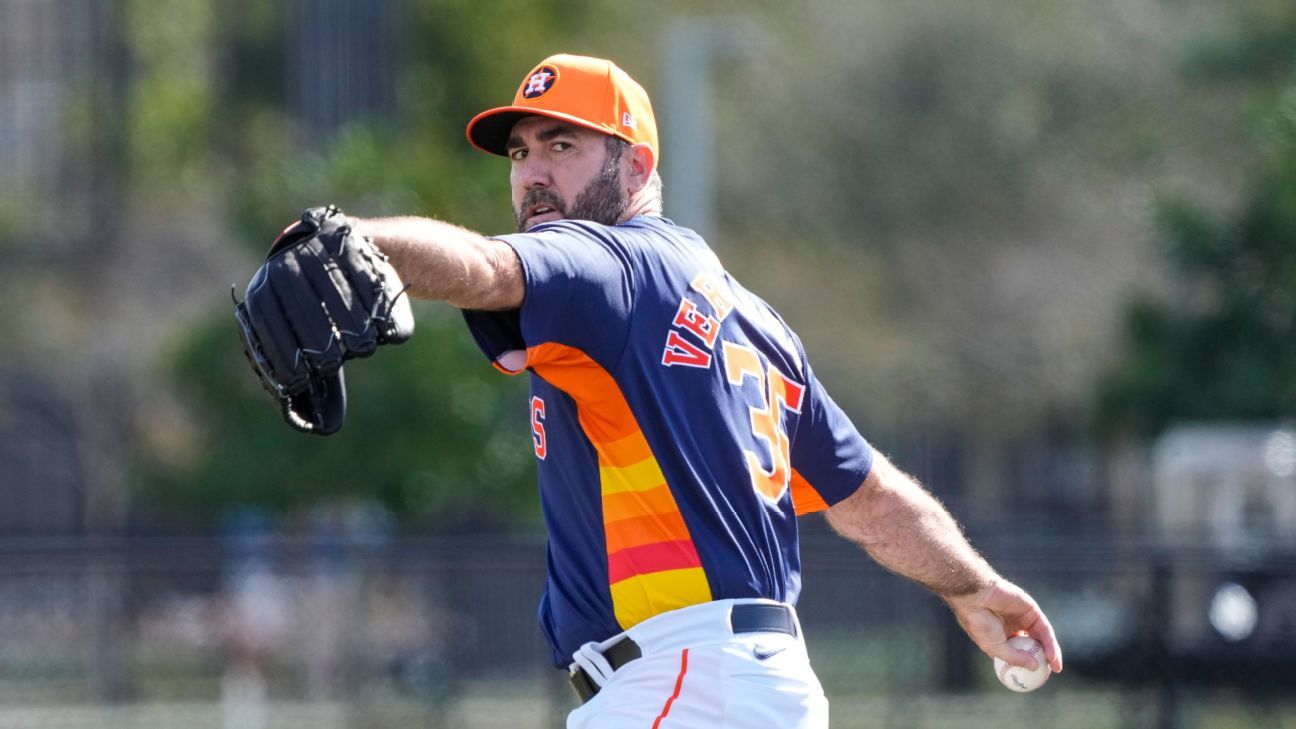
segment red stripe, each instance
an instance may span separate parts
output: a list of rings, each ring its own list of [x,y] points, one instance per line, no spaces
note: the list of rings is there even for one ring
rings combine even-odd
[[[654,722],[652,729],[658,729],[662,721],[667,715],[673,703],[679,696],[682,688],[682,684],[687,670],[688,649],[684,649],[682,653],[682,659],[681,670],[677,678],[673,694],[666,702],[661,713]]]
[[[608,555],[609,577],[609,585],[637,575],[702,566],[700,560],[692,541],[666,541],[623,549]]]

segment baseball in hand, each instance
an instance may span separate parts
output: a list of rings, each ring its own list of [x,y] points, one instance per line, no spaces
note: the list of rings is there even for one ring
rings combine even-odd
[[[996,674],[1000,681],[1009,689],[1019,692],[1027,692],[1035,690],[1044,684],[1051,674],[1051,669],[1048,665],[1041,644],[1031,637],[1024,635],[1018,635],[1009,639],[1008,643],[1013,647],[1030,653],[1037,659],[1038,667],[1034,670],[1023,667],[1015,667],[998,658],[994,659]]]

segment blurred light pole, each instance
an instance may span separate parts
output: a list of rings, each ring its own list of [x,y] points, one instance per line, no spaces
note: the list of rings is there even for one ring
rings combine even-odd
[[[748,17],[685,18],[677,20],[666,30],[661,47],[661,67],[663,71],[662,140],[663,168],[670,171],[664,175],[665,216],[696,231],[710,242],[714,230],[713,219],[715,203],[715,132],[711,104],[713,96],[712,64],[720,58],[755,58],[766,44],[766,36],[761,28]]]

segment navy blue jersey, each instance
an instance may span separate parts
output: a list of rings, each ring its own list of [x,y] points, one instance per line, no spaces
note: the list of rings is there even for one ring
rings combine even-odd
[[[586,641],[600,641],[661,612],[717,599],[766,598],[795,604],[801,585],[796,515],[829,507],[853,493],[870,471],[872,450],[812,374],[799,340],[769,305],[739,285],[697,234],[661,218],[640,216],[616,227],[568,220],[540,225],[523,234],[499,237],[516,250],[525,272],[525,299],[518,312],[464,312],[478,345],[501,370],[532,373],[530,412],[542,507],[549,530],[547,584],[539,615],[557,665],[566,665],[572,652]]]

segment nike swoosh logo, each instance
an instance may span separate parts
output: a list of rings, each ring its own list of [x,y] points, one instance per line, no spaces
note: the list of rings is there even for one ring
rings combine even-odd
[[[761,661],[766,660],[786,650],[786,646],[772,650],[766,650],[758,646],[752,649],[754,657]]]

